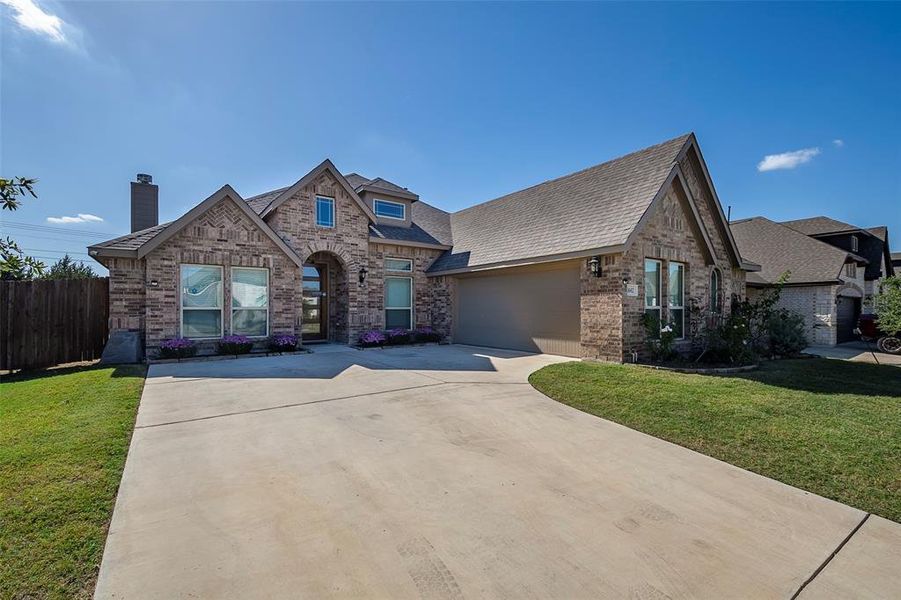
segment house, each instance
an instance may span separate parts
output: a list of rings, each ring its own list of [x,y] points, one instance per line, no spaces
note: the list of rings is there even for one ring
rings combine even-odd
[[[864,288],[863,311],[866,312],[872,308],[873,297],[879,291],[879,282],[885,277],[894,275],[894,271],[888,239],[888,229],[884,226],[863,228],[822,216],[782,222],[786,226],[840,249],[856,254],[867,260],[864,275]]]
[[[896,271],[901,271],[901,252],[891,253],[891,264]]]
[[[861,252],[874,259],[882,256],[882,248],[868,238],[878,239],[876,235],[854,228],[855,234],[863,238],[852,246],[848,239],[841,236],[810,235],[801,230],[817,230],[809,219],[779,223],[760,216],[732,222],[731,228],[742,256],[761,265],[761,270],[747,275],[747,295],[752,301],[776,284],[784,273],[789,273],[777,306],[789,309],[803,317],[809,343],[820,345],[832,345],[855,339],[853,332],[862,309],[867,290],[871,290],[873,280],[887,271],[871,269],[872,262],[857,252]],[[888,264],[888,273],[893,272]]]
[[[245,334],[261,341],[271,333],[295,333],[307,343],[323,339],[348,344],[366,329],[431,326],[455,342],[621,362],[644,350],[643,314],[650,313],[685,336],[689,298],[700,299],[717,311],[728,312],[731,298],[745,295],[745,272],[757,267],[741,259],[694,134],[688,134],[622,157],[451,214],[426,203],[416,193],[384,179],[341,173],[328,159],[289,186],[245,199],[227,184],[174,222],[156,224],[158,189],[146,175],[132,183],[132,233],[89,247],[89,254],[109,269],[111,337],[131,335],[152,355],[162,340],[179,336],[194,338],[207,350],[223,333]]]

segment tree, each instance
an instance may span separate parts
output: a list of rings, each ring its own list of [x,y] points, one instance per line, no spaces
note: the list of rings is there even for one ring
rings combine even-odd
[[[32,279],[41,275],[46,267],[43,262],[26,255],[11,238],[0,239],[0,279],[7,280],[15,280]],[[20,207],[24,196],[29,195],[37,199],[33,187],[37,180],[21,177],[15,177],[11,179],[0,178],[0,209],[14,211]]]
[[[41,275],[41,279],[84,279],[97,277],[97,275],[90,266],[84,264],[76,261],[67,254],[60,259]]]
[[[889,335],[896,335],[901,333],[901,276],[893,276],[884,279],[880,286],[880,290],[875,299],[875,308],[877,316],[876,323],[880,330]]]

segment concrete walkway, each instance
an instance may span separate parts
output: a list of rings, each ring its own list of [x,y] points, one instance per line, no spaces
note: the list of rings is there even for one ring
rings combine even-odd
[[[874,364],[901,366],[901,355],[892,355],[876,351],[875,344],[867,343],[858,341],[845,343],[834,346],[812,346],[805,349],[805,353],[826,358],[846,360],[856,362],[864,362]]]
[[[370,351],[324,348],[314,354],[230,361],[156,365],[150,369],[99,576],[96,598],[527,598],[790,598],[804,587],[801,597],[888,597],[900,590],[901,526],[779,483],[554,402],[527,385],[528,373],[564,358],[458,346],[433,346]]]

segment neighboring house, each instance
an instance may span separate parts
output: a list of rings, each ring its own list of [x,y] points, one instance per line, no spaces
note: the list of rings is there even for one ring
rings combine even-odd
[[[891,253],[891,264],[895,270],[901,272],[901,252]]]
[[[811,344],[831,345],[855,339],[853,332],[860,314],[866,287],[866,271],[869,261],[862,256],[829,244],[785,224],[774,222],[762,216],[732,222],[731,227],[742,256],[761,265],[761,271],[748,274],[747,278],[748,298],[754,300],[777,283],[784,272],[789,275],[781,294],[778,306],[786,308],[801,315],[804,319],[808,340]]]
[[[863,313],[871,311],[873,306],[873,298],[879,289],[879,283],[883,278],[894,274],[888,238],[888,229],[884,226],[863,228],[826,217],[821,216],[782,222],[782,224],[837,248],[863,257],[867,262],[864,272],[864,296],[862,304]]]
[[[156,188],[146,177],[132,184],[133,233],[89,247],[90,254],[110,270],[110,330],[138,334],[151,355],[162,340],[178,336],[197,338],[206,350],[223,334],[238,333],[263,339],[267,334],[294,333],[309,341],[353,342],[362,331],[372,328],[431,326],[455,342],[544,352],[619,362],[644,349],[643,313],[649,312],[684,333],[690,297],[728,313],[731,299],[745,294],[745,271],[756,268],[740,256],[693,133],[452,214],[424,203],[411,191],[383,179],[341,174],[328,159],[290,186],[245,199],[227,185],[172,223],[157,225]]]

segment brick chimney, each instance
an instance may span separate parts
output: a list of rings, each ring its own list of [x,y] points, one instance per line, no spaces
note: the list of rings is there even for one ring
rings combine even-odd
[[[158,225],[158,202],[159,190],[158,186],[153,184],[151,175],[139,173],[136,177],[136,181],[130,183],[131,191],[131,233]]]

